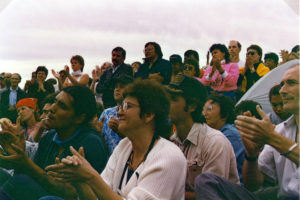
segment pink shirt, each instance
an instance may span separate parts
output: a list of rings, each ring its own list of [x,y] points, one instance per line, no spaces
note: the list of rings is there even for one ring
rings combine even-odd
[[[206,69],[202,78],[201,79],[202,84],[203,84],[212,88],[213,90],[218,91],[229,91],[236,90],[237,88],[237,83],[239,75],[239,68],[237,64],[238,63],[231,63],[231,62],[227,64],[223,63],[222,66],[225,72],[221,75],[218,70],[216,70],[211,78],[209,78],[209,74],[210,74],[212,70],[212,66],[210,66]]]

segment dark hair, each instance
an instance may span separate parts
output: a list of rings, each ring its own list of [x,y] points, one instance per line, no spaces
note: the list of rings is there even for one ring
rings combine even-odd
[[[184,53],[184,57],[189,57],[193,55],[198,62],[199,62],[199,55],[197,51],[193,50],[188,50]]]
[[[73,60],[74,60],[78,61],[81,66],[82,66],[81,71],[83,71],[84,65],[85,65],[83,57],[79,55],[75,55],[71,57],[70,62]]]
[[[20,74],[18,73],[14,73],[11,75],[17,75],[19,77],[19,81],[21,81],[22,78]]]
[[[84,125],[88,124],[95,115],[96,115],[97,109],[95,97],[93,93],[88,87],[80,85],[75,85],[73,86],[69,86],[62,89],[62,91],[67,93],[73,97],[73,102],[72,102],[74,110],[76,115],[82,115],[82,114],[86,115],[85,119],[82,124],[83,125]]]
[[[299,45],[297,45],[293,47],[291,51],[292,52],[297,53],[299,50]]]
[[[221,52],[225,54],[224,56],[226,64],[227,63],[231,62],[230,61],[230,55],[227,48],[224,44],[221,44],[217,43],[219,44],[213,44],[210,48],[209,50],[211,54],[213,50],[217,49],[221,51]]]
[[[195,77],[199,77],[200,73],[199,65],[198,62],[193,59],[189,59],[185,60],[184,64],[189,64],[194,66],[195,72]]]
[[[136,61],[132,63],[131,66],[134,64],[138,64],[140,66],[142,63],[138,61]]]
[[[279,58],[277,54],[273,52],[269,52],[271,53],[266,53],[264,57],[264,60],[268,59],[272,59],[277,66]]]
[[[221,94],[210,94],[212,95],[208,96],[207,101],[211,100],[213,104],[214,103],[215,103],[219,104],[220,110],[220,112],[221,118],[225,118],[226,119],[226,123],[232,124],[233,123],[235,118],[234,109],[234,104],[231,98],[228,97]]]
[[[269,94],[269,100],[271,103],[271,96],[278,95],[280,95],[279,90],[280,92],[281,86],[282,85],[278,84],[276,85],[275,85],[270,89]]]
[[[48,69],[44,66],[38,66],[36,70],[36,75],[39,71],[43,71],[45,74],[47,78],[48,73]]]
[[[261,119],[261,118],[257,111],[256,107],[258,104],[261,108],[261,105],[257,102],[250,100],[244,100],[235,107],[235,116],[240,115],[242,115],[244,112],[249,111],[250,111],[252,115],[256,117],[257,119]]]
[[[147,43],[146,43],[144,47],[146,48],[148,45],[153,45],[156,53],[158,56],[158,58],[162,58],[163,56],[163,54],[161,48],[159,44],[155,42],[149,42]]]
[[[262,54],[263,52],[261,47],[255,44],[250,45],[247,49],[247,51],[251,49],[252,49],[256,50],[258,54],[260,57],[259,61],[261,61],[262,57]]]
[[[238,46],[239,49],[240,47],[240,50],[242,46],[239,41],[236,41]]]
[[[146,114],[155,114],[154,121],[154,126],[155,134],[164,138],[169,139],[171,132],[171,127],[169,121],[168,122],[170,107],[170,103],[166,92],[164,87],[156,81],[150,80],[137,80],[126,87],[123,94],[124,98],[128,96],[136,98],[139,103],[140,107],[140,117]]]
[[[119,51],[117,52],[121,51],[122,52],[122,56],[125,61],[126,56],[126,52],[125,49],[124,49],[121,47],[115,47],[112,51],[112,52],[115,51]]]

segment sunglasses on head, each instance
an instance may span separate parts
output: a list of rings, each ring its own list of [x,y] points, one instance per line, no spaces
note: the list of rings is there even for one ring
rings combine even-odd
[[[255,52],[254,52],[250,51],[252,52],[247,52],[247,55],[253,55],[251,56],[255,55]]]
[[[191,66],[187,66],[185,64],[183,68],[184,70],[193,71],[193,67]]]

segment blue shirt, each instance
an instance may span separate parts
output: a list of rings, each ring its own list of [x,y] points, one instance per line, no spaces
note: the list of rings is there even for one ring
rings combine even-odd
[[[235,126],[231,124],[225,124],[224,126],[220,128],[220,131],[225,135],[232,145],[236,158],[237,167],[240,180],[240,181],[242,185],[242,168],[244,160],[245,152],[245,148],[243,144],[239,133]]]
[[[16,105],[17,101],[16,103],[17,99],[17,89],[13,90],[14,89],[10,88],[9,101],[9,106],[13,106]]]
[[[99,121],[104,117],[102,132],[102,133],[107,144],[109,148],[110,154],[112,153],[114,149],[122,138],[110,128],[109,128],[108,124],[110,119],[113,117],[117,118],[117,106],[110,108],[104,110],[99,119]]]

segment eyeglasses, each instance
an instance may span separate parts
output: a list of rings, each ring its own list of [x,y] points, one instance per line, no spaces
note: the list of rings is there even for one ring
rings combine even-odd
[[[183,69],[185,70],[192,71],[193,71],[193,67],[191,66],[184,65]]]
[[[118,112],[122,110],[124,112],[126,112],[128,108],[137,107],[139,107],[139,105],[126,102],[123,102],[119,107],[118,105],[117,110]]]
[[[206,112],[210,112],[214,109],[213,108],[211,105],[203,108],[203,113],[205,111]]]
[[[246,55],[248,55],[246,56],[251,55],[251,56],[255,55],[255,52],[251,51],[249,53],[248,51]]]

